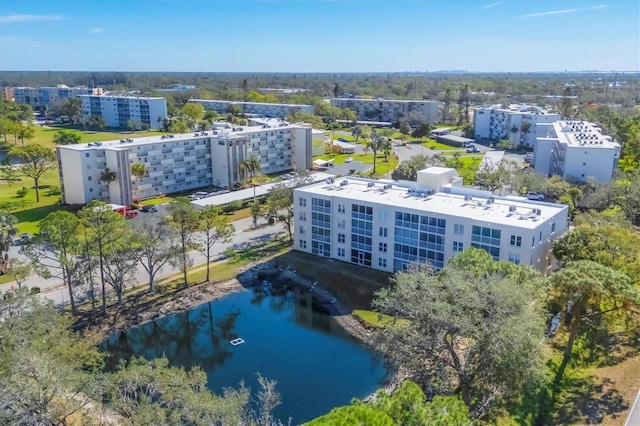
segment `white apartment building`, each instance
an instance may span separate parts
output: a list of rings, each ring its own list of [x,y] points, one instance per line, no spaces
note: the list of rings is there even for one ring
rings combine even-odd
[[[108,127],[127,128],[130,119],[140,124],[139,128],[158,129],[162,127],[162,121],[168,117],[167,112],[166,99],[163,97],[148,97],[105,95],[98,96],[90,95],[81,95],[83,120],[95,116],[105,118]]]
[[[473,127],[474,126],[475,140],[480,140],[485,139],[497,141],[506,139],[517,145],[533,147],[535,140],[535,128],[538,123],[550,123],[561,119],[560,114],[532,105],[503,105],[505,104],[479,108],[474,109]]]
[[[342,98],[332,98],[330,101],[331,106],[342,108],[348,108],[355,111],[359,120],[368,121],[388,122],[395,123],[402,117],[409,117],[412,112],[419,114],[426,122],[433,124],[439,122],[441,103],[437,101],[370,99]]]
[[[282,123],[278,126],[259,126],[240,128],[231,128],[195,133],[157,136],[73,145],[60,146],[56,148],[58,160],[63,204],[85,204],[94,198],[110,203],[128,205],[137,199],[141,199],[206,187],[229,187],[243,178],[239,164],[253,154],[260,159],[262,173],[274,173],[296,169],[309,169],[311,165],[311,127],[306,125]],[[131,166],[134,162],[146,165],[147,173],[142,177],[131,176]],[[115,173],[116,179],[107,183],[100,179],[106,169]]]
[[[601,182],[607,182],[611,180],[614,172],[617,168],[620,152],[620,145],[609,136],[602,134],[602,130],[594,124],[584,121],[569,120],[550,123],[540,123],[536,128],[536,141],[534,149],[534,169],[549,176],[557,175],[582,181],[588,177],[592,177]]]
[[[452,257],[470,247],[484,248],[495,259],[530,265],[545,273],[551,266],[550,252],[553,242],[566,231],[568,210],[566,205],[530,201],[521,197],[497,197],[488,192],[462,187],[462,180],[454,169],[432,167],[418,172],[418,182],[390,183],[350,177],[332,179],[294,190],[295,226],[295,249],[320,256],[391,272],[403,269],[412,262],[429,261],[438,269],[445,267]]]
[[[221,113],[227,113],[231,105],[240,107],[247,114],[253,114],[266,117],[275,118],[285,118],[286,116],[295,112],[300,112],[313,114],[315,110],[314,105],[292,104],[262,103],[254,102],[230,101],[198,99],[189,99],[188,102],[202,104],[206,110],[212,110]]]
[[[36,108],[45,106],[50,107],[56,102],[60,100],[66,100],[79,95],[100,95],[104,92],[102,88],[87,88],[86,86],[76,87],[69,87],[65,85],[58,85],[55,87],[40,87],[36,88],[28,87],[12,87],[14,100],[18,103],[30,104],[32,108]]]

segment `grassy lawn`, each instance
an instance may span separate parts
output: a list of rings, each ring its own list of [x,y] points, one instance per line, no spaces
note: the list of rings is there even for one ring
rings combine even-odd
[[[427,140],[421,144],[430,149],[437,150],[453,150],[462,149],[460,148],[459,148],[444,144],[438,142],[432,139],[426,138],[422,138]]]
[[[353,316],[354,315],[364,322],[368,326],[376,328],[383,328],[388,325],[392,325],[398,321],[399,325],[406,324],[409,322],[402,319],[398,320],[395,317],[384,314],[379,313],[371,310],[360,310],[356,309],[352,311]]]

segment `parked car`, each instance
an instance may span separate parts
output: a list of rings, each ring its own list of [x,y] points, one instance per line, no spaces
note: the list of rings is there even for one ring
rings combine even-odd
[[[157,212],[158,210],[157,206],[153,205],[145,205],[147,206],[142,206],[140,209],[141,212]]]
[[[529,153],[524,156],[524,161],[528,163],[531,163],[533,160],[533,154]]]
[[[476,147],[475,146],[473,147],[467,148],[466,152],[469,153],[478,153],[481,151]]]
[[[353,158],[351,157],[347,157],[344,162],[347,163],[349,163],[353,161]]]
[[[530,200],[543,201],[545,197],[544,198],[544,194],[537,192],[529,192],[526,194],[526,198]]]
[[[344,138],[338,138],[338,141],[341,142],[349,142]]]

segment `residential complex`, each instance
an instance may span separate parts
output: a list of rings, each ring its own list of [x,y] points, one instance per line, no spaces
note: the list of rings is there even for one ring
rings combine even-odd
[[[28,87],[12,87],[13,97],[17,103],[29,104],[32,108],[47,107],[53,106],[55,102],[62,100],[66,100],[79,95],[100,95],[104,92],[102,88],[87,88],[86,86],[78,87],[70,87],[63,85],[58,85],[55,87],[40,87],[36,88]]]
[[[241,107],[245,114],[250,114],[273,118],[284,118],[288,115],[297,112],[313,114],[315,110],[314,105],[290,104],[264,103],[252,102],[231,101],[196,99],[189,99],[188,102],[202,104],[208,110],[212,110],[221,113],[228,113],[230,106],[236,106]]]
[[[128,128],[131,121],[137,123],[136,128],[157,129],[161,128],[163,124],[163,120],[167,118],[167,112],[166,99],[163,97],[142,97],[132,96],[110,95],[95,96],[91,95],[81,95],[83,120],[95,116],[104,118],[109,127]]]
[[[579,181],[585,181],[587,177],[592,177],[601,182],[606,182],[610,181],[617,167],[620,153],[620,145],[609,136],[602,134],[602,130],[593,123],[569,120],[538,124],[536,128],[536,138],[533,162],[535,170],[549,176],[558,175],[564,178],[572,178]]]
[[[390,183],[350,177],[328,179],[324,182],[294,189],[294,202],[296,226],[295,249],[320,256],[361,265],[389,272],[401,270],[412,262],[429,261],[437,268],[443,268],[452,257],[467,248],[474,247],[486,250],[494,259],[526,264],[545,272],[551,267],[550,250],[553,242],[566,231],[568,210],[566,205],[530,201],[521,197],[497,197],[486,191],[481,191],[462,186],[462,179],[453,168],[432,167],[418,172],[417,182]]]
[[[532,147],[535,141],[535,128],[538,123],[550,123],[561,119],[560,113],[550,111],[537,106],[527,105],[503,105],[476,108],[474,112],[473,124],[475,135],[475,139],[479,141],[483,139],[497,141],[506,139],[510,141],[515,145],[520,145]]]
[[[356,112],[358,120],[385,122],[396,123],[399,118],[415,116],[420,118],[420,121],[424,121],[432,124],[439,122],[441,102],[436,101],[369,99],[345,98],[332,98],[329,103],[333,106],[341,108],[348,108]]]
[[[213,131],[185,134],[167,135],[84,144],[59,146],[57,152],[63,204],[84,204],[93,199],[98,199],[111,203],[129,205],[135,200],[206,187],[229,187],[244,178],[239,164],[254,154],[260,161],[262,173],[268,174],[294,169],[309,169],[311,165],[311,127],[303,124],[290,124],[282,122],[276,126],[266,125],[235,128],[229,127]],[[132,176],[130,168],[133,163],[143,163],[148,171],[144,176]],[[103,180],[107,169],[115,174],[115,179],[108,181]]]

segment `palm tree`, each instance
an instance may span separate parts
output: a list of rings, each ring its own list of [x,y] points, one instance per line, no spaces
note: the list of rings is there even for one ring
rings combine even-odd
[[[372,132],[371,137],[369,141],[366,146],[373,151],[373,174],[377,173],[376,172],[376,162],[377,152],[384,147],[383,146],[385,139],[382,135],[376,132]]]
[[[256,156],[252,154],[247,158],[239,163],[239,168],[242,172],[246,178],[246,174],[249,174],[249,182],[251,183],[255,173],[260,171],[261,167],[260,160]],[[253,187],[254,199],[255,204],[255,186]]]
[[[130,168],[132,175],[139,179],[147,173],[147,169],[144,163],[133,163]]]
[[[101,172],[100,176],[100,180],[107,183],[113,182],[117,177],[116,173],[108,168],[106,168]]]
[[[363,133],[362,129],[360,125],[357,125],[353,127],[352,132],[352,136],[354,136],[356,141],[357,142],[359,138],[362,134]]]

